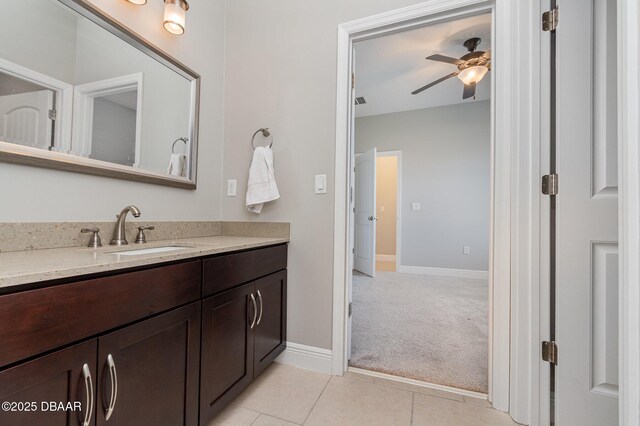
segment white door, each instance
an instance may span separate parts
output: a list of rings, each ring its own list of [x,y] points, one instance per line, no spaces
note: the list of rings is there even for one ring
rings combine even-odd
[[[558,347],[558,364],[555,368],[555,420],[557,425],[605,426],[618,424],[618,290],[617,189],[616,36],[616,0],[561,0],[560,5],[560,21],[556,32],[557,54],[557,79],[556,100],[557,112],[556,153],[559,190],[556,200],[556,340]]]
[[[44,90],[33,92],[0,96],[0,116],[2,121],[0,125],[0,141],[49,150],[52,145],[52,122],[49,118],[49,110],[53,108],[53,92],[49,90]]]
[[[354,269],[373,277],[375,274],[375,250],[376,228],[375,224],[376,202],[376,147],[355,157],[355,232]]]

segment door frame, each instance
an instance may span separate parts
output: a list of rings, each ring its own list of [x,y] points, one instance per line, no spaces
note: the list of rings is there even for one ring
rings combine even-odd
[[[640,19],[640,6],[636,0],[618,0],[618,82],[619,188],[619,251],[620,255],[619,324],[619,382],[620,386],[619,409],[619,424],[627,426],[640,424],[640,363],[637,358],[640,351],[640,261],[640,182],[640,105],[640,38],[638,23]]]
[[[494,68],[492,74],[493,88],[492,105],[493,173],[492,226],[493,245],[490,250],[489,329],[489,382],[488,399],[496,409],[509,412],[520,423],[530,423],[531,414],[539,412],[539,311],[539,282],[530,272],[539,269],[539,239],[538,224],[540,160],[540,73],[541,49],[531,49],[532,45],[539,46],[541,35],[540,26],[541,0],[536,0],[522,4],[508,0],[431,0],[426,2],[342,24],[338,28],[334,227],[334,247],[332,373],[341,376],[346,370],[346,329],[348,308],[347,285],[349,278],[349,180],[351,167],[350,158],[352,45],[357,41],[435,22],[476,13],[493,12]],[[495,124],[494,117],[511,117]],[[515,243],[520,250],[511,250]],[[499,82],[493,77],[501,74]]]
[[[395,257],[396,271],[399,271],[401,263],[401,246],[402,212],[402,150],[391,150],[387,151],[378,151],[375,158],[382,157],[397,157],[397,167],[396,174],[397,172],[396,199],[396,236],[395,249],[396,253]],[[377,244],[376,246],[376,252],[377,250]]]

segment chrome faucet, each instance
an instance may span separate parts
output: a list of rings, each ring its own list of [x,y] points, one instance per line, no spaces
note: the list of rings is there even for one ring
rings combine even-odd
[[[141,213],[139,209],[135,206],[131,205],[124,208],[117,217],[117,221],[115,227],[113,236],[110,245],[115,245],[119,246],[128,244],[126,238],[125,221],[127,213],[131,212],[134,217],[139,217]]]

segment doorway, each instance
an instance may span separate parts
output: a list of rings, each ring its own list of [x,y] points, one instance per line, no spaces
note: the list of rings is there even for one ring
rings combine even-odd
[[[474,64],[490,64],[491,40],[491,14],[485,13],[404,31],[354,44],[355,96],[358,101],[355,107],[353,200],[354,272],[351,283],[352,307],[351,354],[348,366],[432,384],[485,394],[488,390],[488,285],[491,183],[491,78],[482,79],[474,83],[472,96],[458,74],[454,61],[464,65],[464,58],[473,58]]]

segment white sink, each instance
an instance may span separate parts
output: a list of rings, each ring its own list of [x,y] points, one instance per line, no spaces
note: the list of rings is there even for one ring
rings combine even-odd
[[[189,248],[191,247],[179,246],[162,246],[164,247],[159,247],[140,249],[134,249],[125,251],[111,252],[108,254],[123,256],[132,256],[168,252],[180,250]]]

